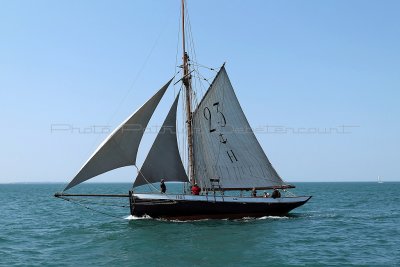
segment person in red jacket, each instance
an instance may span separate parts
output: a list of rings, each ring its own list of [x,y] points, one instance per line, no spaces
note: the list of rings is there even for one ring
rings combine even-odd
[[[196,183],[192,186],[191,191],[193,195],[199,195],[201,191],[200,187],[196,184],[198,183]]]

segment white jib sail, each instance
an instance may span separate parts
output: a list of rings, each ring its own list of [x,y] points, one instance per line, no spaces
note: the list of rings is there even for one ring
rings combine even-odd
[[[137,151],[144,132],[151,117],[172,80],[171,80],[166,84],[152,97],[141,107],[127,119],[109,135],[97,149],[73,179],[66,187],[64,191],[98,175],[102,174],[111,170],[126,166],[135,165],[136,163]]]
[[[176,116],[179,94],[178,94],[161,128],[149,152],[137,177],[134,183],[134,187],[135,187],[149,183],[159,182],[163,178],[166,182],[175,181],[188,182],[188,178],[182,163],[178,148],[176,132]]]
[[[193,130],[194,140],[195,178],[198,183],[205,188],[211,188],[210,179],[220,179],[219,183],[223,188],[228,189],[266,188],[285,185],[269,161],[262,148],[256,138],[242,110],[226,72],[225,68],[222,67],[194,113],[193,118],[194,132]]]

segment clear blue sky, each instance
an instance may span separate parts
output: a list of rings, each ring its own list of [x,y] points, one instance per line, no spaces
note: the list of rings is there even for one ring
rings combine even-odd
[[[261,130],[257,135],[270,160],[286,181],[375,181],[378,174],[386,181],[400,181],[400,1],[337,0],[277,1],[193,0],[188,3],[198,62],[216,68],[226,61],[227,69],[243,108],[252,126]],[[0,118],[2,129],[0,133],[0,182],[68,182],[107,134],[84,134],[64,132],[50,132],[53,124],[66,124],[80,129],[94,125],[115,127],[139,106],[174,74],[177,55],[179,20],[179,0],[151,1],[80,1],[76,0],[44,1],[2,0],[0,11]],[[127,168],[103,175],[93,181],[132,181],[135,175],[134,168]],[[161,123],[175,92],[170,90],[160,108],[163,112],[156,114],[151,123]],[[138,161],[142,161],[154,135],[145,136]],[[346,127],[346,134],[340,133],[342,125],[358,127]],[[321,134],[326,128],[334,128],[330,134]]]

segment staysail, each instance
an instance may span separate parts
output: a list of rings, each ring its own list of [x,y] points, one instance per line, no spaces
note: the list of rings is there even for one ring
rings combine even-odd
[[[269,161],[262,148],[256,138],[243,112],[224,67],[224,65],[219,72],[197,108],[193,114],[194,131],[193,129],[194,141],[195,176],[197,182],[204,188],[212,188],[210,179],[219,179],[219,185],[225,189],[231,189],[268,188],[284,186],[284,183]]]
[[[106,139],[97,149],[73,179],[67,186],[64,191],[83,182],[96,176],[117,168],[136,164],[137,151],[144,132],[151,117],[172,80],[171,79],[152,97],[141,107],[112,132]]]
[[[155,140],[133,185],[135,187],[149,183],[159,182],[163,178],[166,182],[173,181],[188,182],[188,178],[182,163],[178,148],[176,132],[176,116],[179,92],[161,128]]]

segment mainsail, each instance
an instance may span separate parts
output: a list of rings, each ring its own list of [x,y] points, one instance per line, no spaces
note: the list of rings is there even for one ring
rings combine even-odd
[[[136,163],[137,151],[144,132],[151,117],[172,80],[171,79],[152,97],[141,107],[121,124],[120,126],[115,129],[97,149],[89,159],[83,166],[79,172],[67,186],[64,191],[98,175],[102,174],[111,170],[126,166],[135,165]]]
[[[166,182],[173,181],[188,182],[188,178],[182,163],[178,148],[176,132],[176,116],[179,92],[161,128],[155,140],[133,185],[134,187],[150,183],[158,182],[164,178]]]
[[[212,186],[210,179],[219,179],[219,185],[225,189],[233,189],[266,188],[279,187],[284,185],[284,183],[269,161],[262,148],[256,138],[242,110],[224,67],[224,65],[219,72],[197,108],[193,114],[193,123],[195,170],[196,181],[204,188],[211,188]]]

